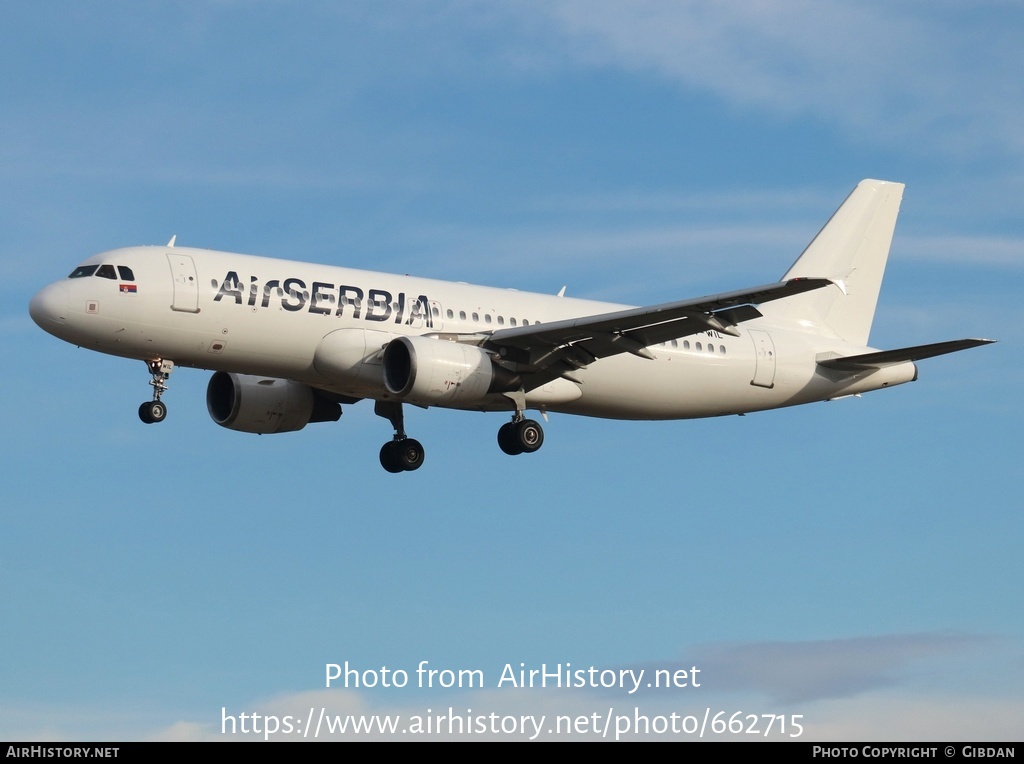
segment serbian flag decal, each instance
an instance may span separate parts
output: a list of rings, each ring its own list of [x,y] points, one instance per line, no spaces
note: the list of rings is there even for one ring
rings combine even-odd
[[[120,293],[137,293],[137,285],[133,284],[120,284]]]

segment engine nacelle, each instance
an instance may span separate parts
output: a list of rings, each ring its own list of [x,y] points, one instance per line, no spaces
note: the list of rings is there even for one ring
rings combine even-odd
[[[491,394],[509,392],[519,389],[521,383],[517,374],[495,364],[490,355],[476,346],[417,336],[403,336],[392,340],[384,351],[383,374],[386,389],[395,396],[420,405],[473,405]]]
[[[329,401],[307,385],[288,380],[223,372],[217,372],[211,377],[207,391],[207,405],[211,418],[219,425],[237,431],[264,434],[298,431],[310,422],[337,421],[341,416],[341,407],[337,402]]]

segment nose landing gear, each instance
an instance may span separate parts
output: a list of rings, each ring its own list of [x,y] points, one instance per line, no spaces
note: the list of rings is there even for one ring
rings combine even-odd
[[[152,377],[149,384],[154,388],[153,400],[144,402],[140,405],[138,413],[141,421],[148,424],[163,422],[167,415],[167,407],[161,400],[161,396],[168,388],[167,382],[174,367],[173,361],[161,359],[146,362]]]

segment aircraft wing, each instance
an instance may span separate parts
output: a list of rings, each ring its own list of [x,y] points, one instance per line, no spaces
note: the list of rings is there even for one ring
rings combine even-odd
[[[762,316],[753,305],[790,296],[832,285],[831,280],[819,278],[795,278],[758,287],[680,301],[546,323],[496,330],[482,343],[484,347],[497,353],[502,359],[519,365],[528,389],[584,367],[598,359],[626,352],[645,358],[655,358],[648,347],[670,340],[710,330],[737,336],[736,324]]]

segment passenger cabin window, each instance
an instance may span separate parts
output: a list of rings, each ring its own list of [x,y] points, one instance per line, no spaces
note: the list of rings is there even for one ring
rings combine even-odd
[[[118,279],[113,265],[105,264],[99,267],[96,273],[96,276],[113,280]]]
[[[99,266],[97,265],[83,265],[75,269],[69,276],[69,278],[79,278],[90,277],[95,273]]]
[[[134,275],[132,270],[128,267],[119,265],[117,269],[121,280],[126,281],[134,281]]]

